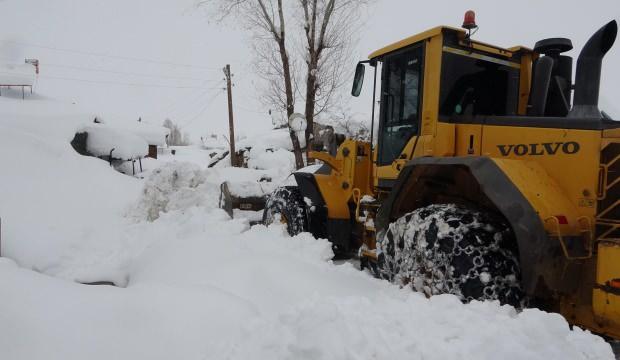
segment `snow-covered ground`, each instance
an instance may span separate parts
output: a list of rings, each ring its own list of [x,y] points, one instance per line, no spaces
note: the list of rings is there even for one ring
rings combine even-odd
[[[220,182],[255,183],[269,177],[273,182],[259,185],[267,192],[290,173],[294,163],[286,130],[257,134],[271,127],[269,108],[259,103],[255,85],[259,78],[252,63],[251,38],[234,19],[225,27],[195,8],[196,0],[131,0],[82,1],[0,0],[0,8],[6,15],[0,25],[0,78],[11,83],[34,83],[34,93],[21,100],[21,89],[3,90],[0,99],[0,213],[1,223],[0,294],[0,360],[43,359],[542,359],[613,359],[610,347],[601,338],[568,325],[561,316],[530,309],[520,313],[494,303],[461,304],[453,295],[427,298],[370,277],[347,263],[332,263],[329,243],[305,234],[290,238],[281,227],[250,226],[248,218],[231,219],[217,208]],[[142,160],[144,171],[133,177],[120,174],[103,161],[78,155],[69,144],[75,133],[100,116],[109,125],[134,129],[138,117],[155,127],[169,117],[196,142],[201,135],[228,131],[227,110],[221,68],[229,62],[233,67],[235,116],[239,147],[251,146],[247,169],[229,168],[227,157],[210,169],[212,150],[194,146],[169,149],[156,160]],[[618,0],[600,0],[595,7],[584,1],[561,7],[550,1],[515,8],[507,21],[504,2],[476,0],[466,5],[477,10],[482,30],[479,39],[510,47],[517,42],[530,47],[538,40],[559,34],[574,39],[574,57],[594,30],[612,16]],[[458,24],[465,8],[437,2],[424,5],[424,16],[411,23],[411,14],[421,7],[411,0],[388,0],[369,10],[368,23],[360,30],[361,46],[350,59],[352,68],[371,51],[416,32],[441,24]],[[619,71],[612,66],[620,53],[615,49],[605,59],[601,107],[617,117],[614,97]],[[349,104],[365,120],[371,112],[371,90]],[[23,58],[40,59],[42,73],[35,77]],[[516,38],[514,29],[524,17],[529,21]],[[81,285],[101,281],[114,282],[118,287]],[[222,137],[204,142],[209,146],[222,144]],[[144,152],[144,143],[136,150],[130,148],[128,156]],[[102,153],[117,144],[104,143]]]
[[[94,116],[71,105],[40,97],[29,101],[0,98],[0,215],[2,219],[2,256],[0,260],[0,343],[1,359],[450,359],[613,359],[610,347],[602,338],[569,326],[561,316],[532,309],[517,313],[512,307],[476,302],[464,306],[453,296],[438,296],[430,299],[373,278],[349,264],[333,264],[330,243],[304,234],[291,238],[281,226],[250,226],[247,219],[232,219],[217,207],[220,183],[225,180],[257,181],[266,174],[281,179],[288,168],[282,155],[271,161],[275,169],[234,169],[223,166],[207,169],[208,152],[197,147],[177,148],[176,155],[167,154],[145,163],[144,181],[118,173],[101,160],[78,155],[69,144],[75,130],[91,122]],[[76,282],[112,281],[119,287],[83,285]],[[264,165],[263,153],[251,158]]]

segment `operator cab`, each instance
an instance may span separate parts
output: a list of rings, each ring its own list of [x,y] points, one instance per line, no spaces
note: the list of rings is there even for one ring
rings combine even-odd
[[[414,157],[432,155],[429,140],[437,134],[437,122],[458,123],[462,119],[480,116],[510,116],[525,115],[527,102],[527,91],[524,99],[521,79],[523,55],[531,58],[532,51],[518,46],[508,50],[471,40],[465,30],[447,27],[437,27],[379,50],[370,55],[370,65],[381,74],[379,90],[375,89],[375,98],[380,104],[377,146],[374,152],[376,187],[389,189],[404,163]],[[353,96],[359,96],[365,70],[362,65],[358,65],[352,92]]]
[[[380,73],[380,89],[375,89],[373,104],[378,100],[380,105],[377,147],[373,150],[375,187],[389,190],[406,162],[416,157],[481,155],[482,130],[475,127],[485,125],[524,126],[544,128],[591,129],[602,130],[620,127],[620,123],[611,121],[598,109],[598,96],[602,56],[613,46],[618,26],[613,20],[596,33],[583,49],[577,63],[575,86],[572,85],[572,58],[562,54],[572,49],[571,40],[562,38],[551,38],[537,42],[534,50],[519,46],[507,49],[472,40],[472,29],[477,28],[469,11],[462,29],[447,27],[437,27],[390,45],[372,53],[369,61],[358,64],[352,95],[359,96],[364,74],[363,63],[369,63],[375,70],[375,78]],[[461,125],[458,131],[469,133],[465,136],[467,144],[462,144],[463,137],[455,133],[454,125]],[[575,101],[571,104],[572,87]]]

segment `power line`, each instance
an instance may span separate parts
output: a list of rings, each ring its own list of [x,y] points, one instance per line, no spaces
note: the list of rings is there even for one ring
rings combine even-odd
[[[171,101],[168,101],[165,106],[162,106],[158,113],[172,113],[176,111],[179,107],[183,105],[187,105],[191,104],[200,98],[208,94],[210,90],[205,88],[203,91],[199,92],[192,97],[188,100],[186,98],[180,101],[177,99],[171,99]]]
[[[159,111],[159,113],[164,114],[173,114],[179,110],[181,111],[173,117],[179,118],[183,118],[194,109],[206,100],[210,99],[211,93],[219,91],[222,89],[219,87],[214,87],[200,92],[196,95],[185,101],[181,100],[176,100],[168,104],[165,110]],[[195,103],[200,102],[199,104]]]
[[[169,79],[177,79],[197,81],[204,81],[204,79],[196,78],[192,77],[172,76],[159,75],[140,73],[119,71],[109,70],[69,65],[54,64],[48,63],[44,63],[43,66],[66,68],[70,69],[74,69],[82,71],[97,72],[117,74],[126,75],[148,77],[154,78]],[[207,80],[207,82],[215,82],[220,80]]]
[[[219,97],[223,92],[217,92],[216,94],[207,101],[206,105],[202,108],[198,114],[193,117],[180,127],[180,129],[182,129],[190,125],[202,115],[203,115],[206,110],[210,107],[211,103]]]
[[[184,64],[165,61],[156,60],[145,58],[134,57],[117,55],[110,55],[102,53],[90,52],[78,50],[48,46],[17,41],[9,40],[1,40],[6,43],[6,42],[29,47],[39,48],[62,52],[66,52],[71,53],[84,55],[111,58],[133,61],[144,62],[172,66],[183,67],[196,68],[214,71],[221,69],[216,68],[192,64]]]
[[[164,88],[187,89],[210,89],[206,88],[197,86],[174,86],[155,84],[134,83],[118,82],[102,80],[83,79],[75,78],[61,77],[45,75],[39,75],[39,77],[44,78],[60,80],[99,84],[107,84],[129,86],[136,87],[159,88]]]

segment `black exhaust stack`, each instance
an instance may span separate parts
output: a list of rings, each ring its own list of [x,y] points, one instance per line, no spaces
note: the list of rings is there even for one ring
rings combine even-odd
[[[613,45],[616,39],[618,27],[614,19],[596,32],[588,41],[580,53],[577,63],[573,108],[567,116],[573,118],[596,119],[602,119],[603,115],[598,107],[600,84],[602,61],[603,58]]]

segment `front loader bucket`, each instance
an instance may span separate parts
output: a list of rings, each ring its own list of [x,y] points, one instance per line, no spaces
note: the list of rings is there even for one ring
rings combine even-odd
[[[231,218],[238,217],[245,217],[249,219],[251,225],[259,223],[262,216],[262,211],[265,206],[267,195],[262,189],[259,183],[250,182],[242,183],[231,183],[227,181],[221,184],[221,190],[219,202],[219,207],[228,213]],[[259,217],[259,211],[261,213]]]

